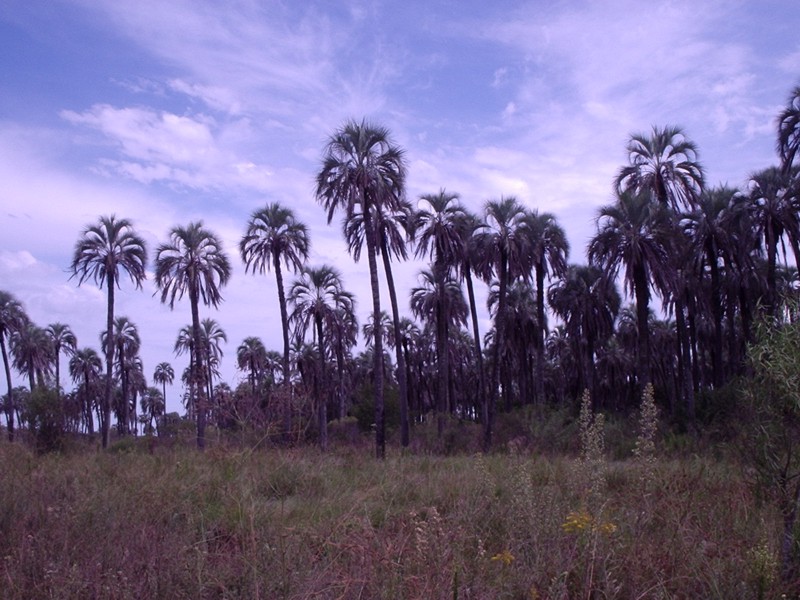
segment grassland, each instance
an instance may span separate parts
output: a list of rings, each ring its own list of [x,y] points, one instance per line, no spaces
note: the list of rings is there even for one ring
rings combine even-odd
[[[744,470],[731,460],[686,454],[658,457],[649,474],[641,463],[625,457],[591,464],[568,452],[550,456],[509,445],[512,451],[486,455],[461,453],[449,456],[391,450],[386,462],[375,461],[368,447],[337,444],[325,455],[312,448],[251,450],[219,445],[202,454],[180,444],[169,448],[145,443],[122,445],[106,453],[76,449],[58,454],[36,455],[23,445],[0,442],[0,597],[9,599],[68,598],[363,598],[412,599],[465,598],[770,598],[794,591],[779,581],[777,551],[782,519],[770,501],[757,498]]]

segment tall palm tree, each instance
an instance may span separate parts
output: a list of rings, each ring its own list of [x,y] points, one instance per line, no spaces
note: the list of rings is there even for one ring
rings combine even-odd
[[[287,385],[290,381],[290,349],[288,316],[281,264],[296,273],[301,270],[309,256],[310,240],[306,226],[297,220],[292,210],[277,203],[273,203],[253,212],[248,223],[246,232],[239,245],[240,253],[248,271],[264,273],[274,267],[276,279],[283,337],[283,380]]]
[[[629,164],[619,171],[615,183],[618,192],[638,193],[648,191],[652,194],[652,198],[676,211],[693,207],[702,190],[704,183],[703,169],[697,159],[697,149],[694,143],[686,137],[681,128],[670,126],[662,128],[653,125],[651,135],[638,134],[632,135],[627,145]]]
[[[60,401],[61,388],[60,385],[60,356],[62,349],[69,358],[73,354],[77,346],[77,341],[74,333],[68,325],[61,323],[53,323],[48,325],[45,331],[50,338],[53,349],[55,367],[56,387],[57,395]]]
[[[249,372],[248,377],[251,387],[251,391],[255,396],[257,383],[259,382],[266,365],[267,353],[266,349],[262,341],[257,337],[251,336],[244,339],[237,349],[237,365],[240,370]]]
[[[612,280],[597,267],[582,265],[570,265],[564,277],[553,284],[548,291],[549,302],[555,314],[563,319],[565,328],[576,356],[580,357],[582,389],[590,389],[594,403],[598,402],[596,390],[595,365],[597,349],[613,332],[614,323],[621,304],[621,298]]]
[[[6,408],[8,435],[9,441],[13,442],[15,429],[14,418],[14,404],[9,357],[6,342],[16,332],[24,328],[29,320],[22,305],[10,292],[0,291],[0,344],[8,389]]]
[[[649,193],[631,194],[626,192],[618,195],[617,203],[601,207],[597,217],[597,234],[589,243],[588,256],[590,265],[596,266],[610,278],[614,279],[621,268],[625,270],[623,279],[626,292],[635,296],[638,333],[638,380],[642,390],[651,381],[650,368],[651,350],[649,326],[650,283],[654,284],[658,291],[669,290],[671,271],[672,220],[661,203],[652,202]]]
[[[347,221],[356,211],[363,214],[372,296],[373,320],[378,321],[381,313],[377,258],[379,243],[378,229],[374,221],[374,206],[396,207],[404,195],[406,170],[404,151],[394,144],[387,129],[365,122],[349,121],[332,135],[325,148],[321,171],[317,174],[316,198],[328,212],[328,224],[338,210],[343,212]],[[380,459],[385,458],[385,431],[382,340],[376,336],[374,342],[375,423],[376,427],[376,456]]]
[[[420,197],[415,226],[417,237],[417,245],[416,254],[418,258],[427,256],[433,259],[432,270],[426,273],[438,277],[437,282],[429,282],[433,288],[444,291],[445,285],[460,262],[465,251],[462,234],[462,221],[464,213],[457,194],[441,189],[437,194],[425,194]],[[444,296],[440,296],[440,301],[433,304],[436,310],[434,314],[437,336],[437,390],[439,419],[438,420],[438,435],[443,435],[443,415],[447,405],[450,371],[447,356],[448,327]]]
[[[153,382],[162,386],[162,398],[165,404],[166,402],[166,385],[173,385],[175,375],[174,370],[170,363],[166,362],[160,362],[155,368],[153,375]]]
[[[113,341],[114,303],[115,287],[119,287],[120,273],[126,271],[135,287],[140,288],[146,276],[147,251],[144,240],[136,234],[131,222],[126,219],[118,219],[114,215],[101,217],[97,224],[87,226],[75,246],[71,265],[72,277],[78,277],[78,286],[91,278],[101,289],[105,284],[107,291],[107,317],[106,322],[107,344],[105,349],[106,359],[105,405],[104,420],[102,424],[103,448],[108,447],[110,432],[110,418],[113,386],[112,375],[115,351]]]
[[[29,321],[24,327],[16,331],[11,338],[11,350],[13,366],[22,374],[27,375],[29,382],[29,389],[32,394],[37,386],[44,387],[44,376],[52,374],[53,350],[51,342],[44,329]]]
[[[195,350],[192,372],[198,381],[197,424],[197,445],[200,450],[205,448],[206,409],[203,385],[204,374],[201,351],[202,345],[199,305],[200,301],[215,308],[222,302],[221,288],[229,282],[231,266],[220,239],[212,232],[203,227],[202,220],[183,227],[177,226],[171,229],[168,242],[159,246],[156,253],[155,268],[156,285],[161,291],[161,303],[169,303],[170,309],[174,308],[174,302],[188,293],[192,318],[192,336]]]
[[[723,385],[723,295],[720,265],[724,264],[729,272],[732,268],[732,237],[726,224],[726,218],[736,197],[740,194],[736,189],[725,186],[720,186],[704,190],[700,196],[695,209],[683,215],[681,225],[690,241],[693,252],[695,270],[703,274],[707,269],[710,280],[708,305],[711,312],[713,325],[711,358],[712,362],[712,382],[715,388]]]
[[[351,296],[343,293],[343,285],[340,273],[332,266],[324,265],[317,268],[305,268],[298,279],[291,285],[288,297],[293,309],[289,321],[295,325],[296,336],[299,342],[304,338],[307,331],[311,329],[317,342],[317,356],[320,382],[315,386],[316,390],[317,411],[320,445],[323,450],[327,450],[327,421],[328,385],[326,371],[326,328],[337,320],[337,310],[352,300]]]
[[[535,388],[537,400],[543,401],[544,389],[544,343],[546,326],[544,281],[546,277],[560,277],[566,272],[569,247],[565,232],[557,222],[555,216],[549,213],[541,213],[534,211],[529,214],[528,220],[531,239],[530,245],[531,259],[536,278],[537,342],[537,361],[536,370],[537,374]]]
[[[408,260],[407,243],[413,236],[413,210],[409,202],[401,198],[394,204],[376,204],[373,208],[373,217],[378,237],[377,253],[381,256],[392,308],[392,319],[393,335],[390,341],[395,350],[398,368],[397,375],[400,398],[401,438],[401,445],[407,448],[410,438],[408,412],[408,396],[405,372],[405,359],[400,348],[400,340],[401,336],[399,306],[391,263],[392,256],[402,260]],[[347,241],[349,250],[355,261],[359,261],[366,237],[366,231],[364,225],[364,214],[357,210],[344,223],[344,234]]]
[[[91,437],[94,433],[94,429],[92,413],[93,405],[93,396],[92,391],[95,383],[99,380],[102,369],[102,362],[97,352],[93,348],[88,347],[75,350],[69,362],[69,371],[73,382],[79,385],[82,398],[83,415],[87,428],[87,432]]]
[[[499,356],[503,343],[506,296],[506,291],[511,280],[531,272],[527,213],[522,205],[513,197],[504,197],[499,200],[487,202],[484,208],[484,227],[475,233],[476,252],[479,259],[478,270],[485,278],[496,277],[498,282],[498,302],[495,323],[495,340],[492,373],[489,395],[483,409],[482,419],[484,423],[484,448],[487,452],[491,446],[494,410],[499,388]]]
[[[778,141],[777,146],[784,174],[788,175],[789,171],[795,164],[797,153],[800,148],[800,86],[795,86],[791,92],[787,105],[778,117]]]
[[[137,327],[127,316],[119,316],[114,320],[113,343],[117,360],[117,371],[122,394],[122,400],[118,417],[118,430],[121,435],[129,433],[128,428],[130,400],[130,379],[131,367],[135,365],[133,359],[137,356],[141,346],[141,342]],[[107,332],[102,332],[100,339],[103,346],[108,346]]]

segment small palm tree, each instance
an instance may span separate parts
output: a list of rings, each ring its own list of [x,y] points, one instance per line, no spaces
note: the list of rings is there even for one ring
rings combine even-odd
[[[50,338],[53,348],[56,382],[56,389],[57,395],[60,401],[61,388],[60,383],[60,357],[62,350],[69,358],[73,354],[77,346],[76,336],[68,325],[61,323],[52,323],[44,330]]]
[[[153,374],[153,382],[162,386],[162,398],[165,404],[166,402],[166,385],[173,385],[175,375],[174,370],[170,363],[166,362],[161,362],[156,367]]]
[[[258,337],[252,336],[244,339],[237,349],[237,365],[240,370],[244,371],[248,371],[248,377],[251,387],[251,392],[255,397],[257,384],[260,380],[266,366],[267,358],[267,351],[262,341]]]
[[[203,347],[199,310],[199,301],[216,308],[222,300],[220,289],[228,282],[231,272],[230,262],[219,238],[212,232],[204,228],[202,222],[194,222],[185,227],[174,227],[170,232],[168,242],[159,246],[156,253],[156,285],[161,291],[161,303],[169,303],[170,309],[174,308],[174,302],[188,293],[192,318],[192,337],[195,350],[192,374],[198,380],[197,425],[197,444],[199,449],[205,449],[206,406],[203,385],[204,372],[201,352],[196,350]]]
[[[91,278],[101,289],[105,284],[107,291],[107,313],[106,326],[107,344],[105,348],[106,360],[105,405],[104,420],[101,426],[103,438],[102,443],[104,449],[108,446],[110,433],[110,419],[113,385],[112,375],[115,351],[113,342],[114,302],[115,288],[119,287],[120,273],[126,271],[136,288],[140,288],[146,276],[145,267],[147,260],[147,252],[144,240],[136,234],[130,221],[126,219],[118,219],[113,215],[109,217],[101,217],[96,225],[87,226],[76,244],[71,265],[72,277],[78,277],[78,286]]]
[[[372,296],[372,311],[374,320],[379,321],[381,311],[377,259],[379,240],[378,228],[374,221],[374,208],[384,206],[391,208],[396,207],[404,195],[406,170],[404,151],[394,144],[387,129],[367,123],[350,121],[332,135],[325,148],[322,166],[317,176],[316,197],[328,213],[328,224],[338,210],[343,212],[347,221],[356,211],[363,214]],[[375,399],[376,455],[379,459],[385,458],[385,431],[382,339],[375,337],[373,362]]]
[[[117,360],[117,372],[122,394],[122,400],[119,407],[117,428],[119,433],[123,435],[128,433],[130,398],[130,378],[131,368],[134,364],[133,359],[137,356],[141,346],[141,342],[137,327],[127,316],[119,316],[114,320],[113,343]],[[108,344],[107,332],[101,332],[101,343],[105,348]]]
[[[310,240],[306,226],[295,218],[294,211],[277,203],[272,203],[252,214],[248,223],[246,232],[240,243],[239,249],[247,271],[263,273],[274,268],[278,291],[278,296],[284,345],[283,352],[283,380],[287,385],[290,381],[290,350],[288,317],[281,264],[296,273],[301,270],[309,256]]]
[[[8,389],[6,412],[9,441],[13,442],[15,426],[14,421],[14,398],[11,378],[10,363],[6,344],[6,340],[25,327],[29,320],[21,303],[11,294],[5,291],[0,291],[0,343]]]

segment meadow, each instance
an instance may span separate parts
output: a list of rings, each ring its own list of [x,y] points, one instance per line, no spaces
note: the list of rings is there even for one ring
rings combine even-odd
[[[165,444],[156,439],[122,440],[104,452],[73,443],[63,452],[37,455],[23,443],[0,442],[0,596],[7,599],[70,598],[456,599],[634,598],[792,598],[796,590],[778,576],[781,515],[733,453],[683,444],[677,438],[660,440],[644,459],[630,435],[636,423],[599,424],[603,431],[565,419],[563,428],[554,427],[547,452],[530,439],[512,438],[490,456],[471,451],[469,445],[435,453],[421,444],[404,452],[391,445],[384,462],[374,459],[368,439],[361,443],[334,436],[327,454],[311,447],[284,448],[213,442],[205,453],[196,452],[190,439]],[[456,442],[481,437],[477,426],[451,423],[446,433]],[[415,429],[416,439],[436,439],[435,430]]]

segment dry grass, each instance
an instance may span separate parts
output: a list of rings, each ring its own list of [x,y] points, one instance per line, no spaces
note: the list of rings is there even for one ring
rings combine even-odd
[[[737,466],[701,458],[656,461],[651,489],[643,490],[635,460],[606,464],[606,482],[599,499],[586,495],[588,483],[577,458],[493,455],[431,456],[390,454],[386,462],[375,462],[368,450],[340,448],[324,455],[313,449],[246,451],[212,449],[202,455],[182,447],[118,453],[75,452],[37,457],[20,445],[0,444],[0,595],[4,598],[292,598],[428,598],[738,598],[781,597],[773,559],[780,518],[769,504],[757,505]]]

